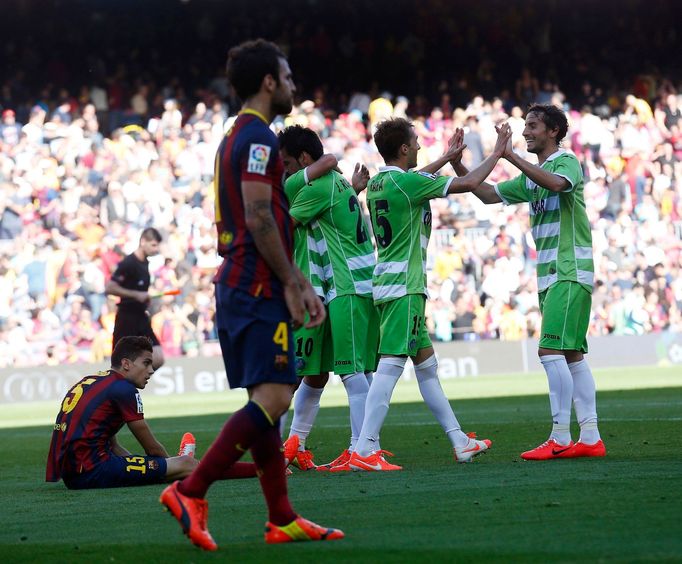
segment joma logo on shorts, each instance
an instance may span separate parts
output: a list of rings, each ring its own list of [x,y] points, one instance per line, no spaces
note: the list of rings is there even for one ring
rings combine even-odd
[[[337,360],[339,361],[335,361],[335,366],[340,365],[350,365],[352,361],[348,360]]]
[[[543,338],[554,340],[560,340],[560,336],[548,334],[543,334]]]

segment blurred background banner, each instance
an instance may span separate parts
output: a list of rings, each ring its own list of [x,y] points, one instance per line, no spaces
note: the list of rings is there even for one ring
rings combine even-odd
[[[536,356],[537,340],[530,339],[521,341],[461,341],[446,343],[433,343],[439,358],[439,377],[443,380],[459,378],[471,379],[484,375],[522,374],[542,370]],[[590,363],[594,368],[680,366],[680,382],[682,386],[682,334],[666,332],[641,336],[595,337],[590,339]],[[17,403],[52,400],[56,402],[62,399],[68,388],[85,375],[95,373],[101,366],[90,364],[72,364],[40,368],[34,367],[0,369],[0,403]],[[171,358],[164,366],[157,370],[143,393],[144,397],[179,395],[189,393],[204,393],[225,392],[238,395],[243,394],[242,390],[229,391],[221,357],[203,358]],[[414,378],[412,367],[408,365],[403,378],[409,380]],[[340,380],[333,377],[330,382],[338,385]]]

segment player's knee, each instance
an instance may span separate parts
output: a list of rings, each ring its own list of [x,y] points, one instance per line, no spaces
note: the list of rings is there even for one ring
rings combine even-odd
[[[180,459],[180,469],[183,474],[183,477],[190,474],[197,465],[198,467],[199,461],[193,456],[183,455],[179,457]]]
[[[319,375],[313,376],[305,376],[303,380],[304,380],[307,385],[313,388],[324,388],[328,382],[329,376],[326,372]]]
[[[436,355],[432,355],[422,362],[414,365],[417,381],[421,382],[432,379],[438,379],[438,361]]]
[[[386,375],[394,377],[400,377],[404,369],[408,357],[384,356],[379,360],[379,365],[375,373],[375,377],[378,375]]]

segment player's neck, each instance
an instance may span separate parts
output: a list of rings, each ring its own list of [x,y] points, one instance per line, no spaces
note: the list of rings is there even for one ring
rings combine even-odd
[[[147,257],[144,252],[141,248],[137,248],[133,253],[137,259],[143,262],[147,260]]]
[[[555,153],[559,148],[557,145],[553,144],[552,145],[548,144],[546,148],[542,152],[537,154],[538,160],[538,165],[542,165],[547,159],[549,157]]]
[[[271,103],[269,98],[265,99],[261,96],[257,95],[246,100],[241,109],[241,113],[250,113],[256,115],[265,121],[269,125],[275,117],[271,111]]]
[[[385,161],[385,165],[388,167],[396,167],[401,169],[404,171],[408,171],[409,169],[407,159],[396,159],[394,160],[389,160]]]

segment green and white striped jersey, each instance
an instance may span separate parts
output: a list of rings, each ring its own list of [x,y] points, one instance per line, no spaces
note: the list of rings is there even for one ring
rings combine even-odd
[[[541,165],[544,170],[565,178],[569,181],[571,188],[560,193],[556,193],[539,186],[523,174],[497,185],[495,190],[505,204],[529,202],[532,233],[537,247],[537,263],[538,291],[542,291],[559,281],[572,281],[580,283],[591,291],[594,283],[594,272],[591,229],[586,213],[583,190],[583,178],[580,164],[575,155],[559,149]]]
[[[432,224],[432,217],[429,200],[446,195],[453,178],[421,172],[406,172],[395,166],[379,168],[379,173],[370,180],[367,189],[367,199],[378,251],[378,258],[373,277],[373,296],[375,304],[385,302],[410,294],[427,294],[426,269],[426,255]]]
[[[295,263],[300,269],[305,278],[309,280],[316,294],[325,302],[326,296],[325,265],[329,265],[329,257],[327,253],[320,253],[320,249],[323,245],[323,237],[322,232],[316,221],[306,225],[298,224],[294,230],[294,244],[293,255]],[[291,207],[296,196],[302,187],[295,183],[285,183],[285,194]]]
[[[372,297],[372,274],[376,261],[374,250],[364,218],[361,206],[353,189],[341,174],[334,171],[310,182],[304,169],[286,179],[285,191],[297,192],[290,206],[290,215],[301,224],[311,226],[315,233],[319,229],[322,238],[316,240],[319,256],[323,258],[328,257],[328,261],[323,262],[320,276],[324,282],[327,304],[337,296],[344,295],[356,295]]]

